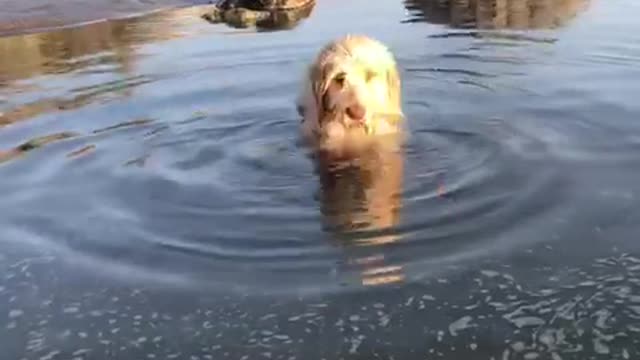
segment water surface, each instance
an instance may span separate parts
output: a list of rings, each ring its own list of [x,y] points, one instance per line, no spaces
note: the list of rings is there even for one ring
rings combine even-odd
[[[635,100],[640,72],[640,26],[633,15],[640,7],[632,1],[376,1],[345,2],[319,1],[310,16],[287,30],[239,28],[208,24],[197,16],[202,9],[187,9],[45,33],[0,38],[0,169],[1,207],[0,344],[9,358],[44,359],[472,359],[632,359],[638,357],[640,324],[640,211],[639,103]],[[363,158],[360,165],[329,173],[317,167],[299,142],[294,101],[303,69],[324,43],[348,32],[364,33],[386,42],[397,58],[402,76],[408,139],[402,151]]]

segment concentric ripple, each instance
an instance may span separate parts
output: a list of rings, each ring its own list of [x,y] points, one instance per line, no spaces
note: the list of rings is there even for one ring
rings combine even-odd
[[[553,166],[519,156],[507,144],[507,140],[525,142],[524,138],[505,139],[491,133],[493,126],[467,127],[463,130],[440,127],[414,129],[400,153],[382,153],[379,159],[334,172],[332,183],[297,140],[297,120],[279,118],[285,107],[257,113],[243,113],[243,117],[260,118],[259,122],[237,128],[235,115],[209,115],[171,125],[155,124],[162,131],[144,130],[153,136],[146,141],[147,165],[107,174],[108,179],[94,184],[92,198],[74,199],[74,206],[59,214],[65,218],[84,218],[88,221],[66,222],[51,216],[32,216],[16,223],[40,229],[57,242],[56,248],[73,261],[100,268],[107,276],[126,276],[164,284],[214,290],[271,293],[310,291],[329,292],[379,283],[419,280],[437,274],[437,270],[499,247],[518,246],[537,240],[506,233],[554,208],[561,201],[562,183]],[[345,222],[362,224],[351,231],[336,226]],[[531,149],[544,146],[529,139]],[[57,194],[72,196],[72,188]]]
[[[348,2],[320,1],[309,18],[284,31],[265,32],[210,24],[193,15],[199,9],[0,40],[4,61],[0,61],[0,299],[0,346],[8,359],[109,358],[146,359],[477,359],[637,359],[640,313],[640,155],[640,102],[636,101],[640,58],[637,3],[571,0],[377,1],[356,0]],[[374,147],[350,163],[313,157],[300,141],[294,101],[300,76],[317,50],[329,40],[347,32],[370,34],[388,44],[400,67],[408,138],[401,147]]]
[[[591,86],[592,78],[573,71],[592,60],[607,61],[596,49],[579,59],[548,35],[507,36],[509,32],[445,31],[438,27],[418,36],[391,39],[402,72],[408,136],[400,151],[377,149],[348,164],[320,164],[300,143],[294,103],[299,78],[313,54],[333,33],[294,39],[287,35],[242,33],[248,37],[218,36],[213,43],[199,30],[190,36],[157,35],[166,42],[148,44],[134,36],[131,45],[141,43],[138,72],[131,70],[126,57],[110,72],[99,63],[112,61],[114,48],[101,49],[110,55],[81,54],[91,62],[69,66],[78,59],[58,59],[62,69],[38,69],[51,75],[51,81],[3,104],[5,125],[37,120],[40,126],[8,127],[0,136],[10,145],[2,151],[7,233],[59,255],[64,260],[102,276],[199,289],[253,293],[326,293],[372,285],[422,281],[448,268],[562,239],[578,220],[597,218],[615,221],[601,214],[620,211],[620,198],[634,199],[635,177],[605,174],[601,169],[616,167],[616,161],[637,166],[638,127],[629,120],[637,110],[630,95],[616,89],[631,68],[624,68],[635,54],[627,54],[608,75],[594,72],[602,89]],[[164,23],[161,18],[142,26],[146,35]],[[605,123],[599,120],[610,111],[620,116]],[[171,57],[178,47],[185,49],[179,61]],[[556,65],[567,70],[558,76]]]

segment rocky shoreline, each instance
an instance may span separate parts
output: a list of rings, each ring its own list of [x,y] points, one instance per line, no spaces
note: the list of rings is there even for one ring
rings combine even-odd
[[[214,5],[210,5],[202,15],[204,19],[212,23],[224,23],[230,26],[240,28],[254,27],[268,29],[282,29],[291,28],[298,24],[301,20],[309,17],[315,5],[315,0],[222,0]]]

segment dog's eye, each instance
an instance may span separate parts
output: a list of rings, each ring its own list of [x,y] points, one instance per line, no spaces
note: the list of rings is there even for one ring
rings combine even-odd
[[[334,80],[338,86],[343,87],[346,79],[346,74],[344,73],[340,73],[335,76]]]
[[[367,71],[365,75],[365,78],[366,82],[370,82],[376,75],[376,73],[372,71]]]

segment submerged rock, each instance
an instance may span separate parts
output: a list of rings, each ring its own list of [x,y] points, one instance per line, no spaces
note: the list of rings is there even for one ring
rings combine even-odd
[[[210,6],[202,16],[204,19],[212,23],[225,23],[233,27],[244,28],[255,26],[256,27],[268,29],[280,29],[291,28],[298,24],[301,20],[307,18],[311,13],[315,4],[315,0],[221,0],[217,4]]]

